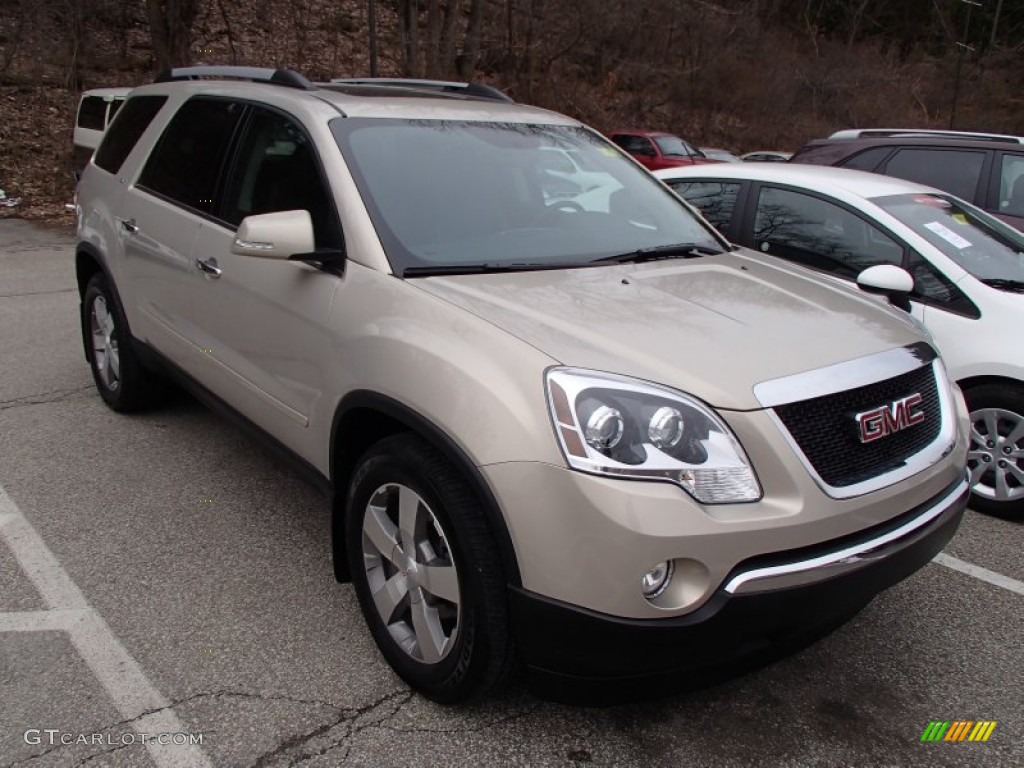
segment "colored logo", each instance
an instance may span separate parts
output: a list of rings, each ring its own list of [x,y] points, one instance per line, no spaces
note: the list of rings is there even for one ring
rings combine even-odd
[[[867,411],[855,414],[854,418],[859,428],[859,435],[861,443],[869,443],[922,422],[925,420],[925,412],[914,409],[922,403],[923,397],[919,392],[886,405]]]
[[[997,725],[997,721],[930,721],[921,736],[920,741],[925,742],[950,741],[976,741],[980,742],[987,741]]]

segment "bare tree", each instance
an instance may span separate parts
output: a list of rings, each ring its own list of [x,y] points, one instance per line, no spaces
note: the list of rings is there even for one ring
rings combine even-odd
[[[191,62],[191,30],[199,10],[199,0],[146,0],[152,40],[155,71],[159,72],[169,68],[186,65]]]

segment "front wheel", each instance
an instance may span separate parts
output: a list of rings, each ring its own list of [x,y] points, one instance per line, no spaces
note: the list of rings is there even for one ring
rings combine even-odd
[[[513,648],[508,627],[504,579],[496,547],[478,500],[462,476],[444,457],[416,436],[405,434],[386,438],[375,445],[361,458],[350,487],[346,516],[348,556],[354,585],[363,613],[379,649],[392,667],[409,685],[431,699],[444,703],[457,703],[481,694],[501,683],[512,669]]]
[[[1010,519],[1024,519],[1024,388],[1008,384],[984,384],[965,390],[965,396],[970,414],[971,427],[968,460],[971,488],[970,506],[980,512]]]

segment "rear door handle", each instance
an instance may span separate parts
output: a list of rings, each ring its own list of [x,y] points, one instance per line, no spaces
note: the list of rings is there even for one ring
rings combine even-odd
[[[139,233],[139,228],[136,223],[134,219],[122,219],[121,224],[122,228],[129,233],[134,234]]]
[[[206,274],[212,277],[217,278],[221,276],[222,270],[217,266],[217,262],[215,258],[210,258],[208,261],[196,258],[195,263],[197,268]]]

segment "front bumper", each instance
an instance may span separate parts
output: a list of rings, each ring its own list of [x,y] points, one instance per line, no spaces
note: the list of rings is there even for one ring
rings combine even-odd
[[[739,564],[708,601],[690,614],[659,619],[619,618],[563,603],[519,588],[511,589],[510,604],[518,646],[536,684],[550,695],[584,681],[664,682],[681,673],[692,678],[692,671],[719,669],[822,633],[842,623],[876,595],[926,565],[955,534],[967,502],[968,486],[962,478],[920,506],[884,524],[822,544],[749,560]]]

